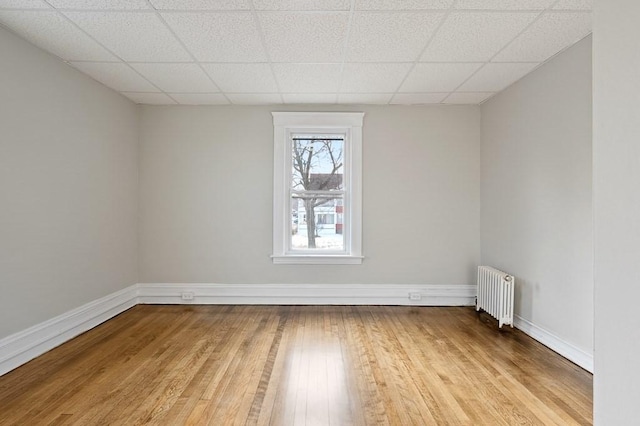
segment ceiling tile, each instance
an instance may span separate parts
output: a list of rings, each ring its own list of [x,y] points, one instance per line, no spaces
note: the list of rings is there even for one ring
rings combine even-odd
[[[185,105],[228,105],[229,103],[226,97],[222,94],[181,94],[170,93],[169,95],[174,99],[180,104]]]
[[[457,9],[489,10],[544,10],[557,0],[476,0],[459,0],[456,4]]]
[[[0,0],[0,9],[51,9],[51,6],[42,0]]]
[[[353,62],[368,61],[392,62],[415,61],[419,56],[431,36],[444,16],[443,13],[382,12],[378,13],[361,13],[354,14],[347,55],[347,61]]]
[[[399,92],[446,92],[455,90],[460,85],[476,71],[481,67],[482,63],[418,63],[411,72],[400,88]]]
[[[71,62],[72,66],[139,103],[160,104],[278,104],[283,103],[331,104],[337,102],[345,104],[478,104],[533,70],[537,65],[591,32],[591,0],[127,0],[4,0],[0,0],[0,22],[33,43]],[[204,63],[201,67],[193,62],[194,57]],[[433,36],[424,53],[418,57]],[[479,62],[494,61],[483,66]]]
[[[115,10],[138,9],[151,9],[145,0],[47,0],[54,7],[60,9],[68,8],[69,9],[79,9],[102,10]]]
[[[356,10],[416,10],[439,9],[448,9],[452,4],[454,0],[356,0]]]
[[[253,0],[253,3],[256,10],[298,11],[312,10],[317,11],[323,10],[326,11],[346,11],[350,10],[350,0]]]
[[[265,62],[267,58],[261,43],[258,29],[252,14],[248,12],[228,12],[226,13],[165,13],[161,15],[199,61],[211,62]]]
[[[534,69],[539,63],[488,63],[477,72],[464,84],[459,89],[459,91],[476,92],[498,92],[524,76]]]
[[[165,94],[161,93],[151,93],[129,92],[122,92],[122,94],[134,102],[138,104],[161,105],[168,105],[175,104],[177,103]]]
[[[10,28],[23,37],[38,46],[66,60],[95,61],[117,61],[118,59],[55,11],[16,11],[0,10],[0,23]]]
[[[436,104],[441,103],[444,98],[449,94],[447,93],[422,93],[418,94],[395,94],[390,103],[392,104],[409,105],[432,104]]]
[[[338,91],[341,69],[340,64],[273,64],[273,70],[281,91],[285,93],[334,93]]]
[[[369,93],[365,94],[338,94],[338,103],[345,104],[388,104],[391,99],[393,95],[392,93],[382,93],[380,94]]]
[[[263,12],[259,14],[267,48],[271,60],[275,62],[341,62],[343,55],[343,49],[346,36],[349,14],[341,12],[313,13],[287,13],[275,12],[267,13]]]
[[[188,93],[197,92],[219,92],[218,88],[198,65],[194,63],[180,64],[139,63],[130,65],[163,91],[168,92]]]
[[[248,93],[273,93],[278,91],[274,77],[269,64],[259,63],[254,64],[203,64],[204,68],[221,90],[225,92]]]
[[[280,94],[273,93],[271,94],[244,94],[227,94],[227,96],[233,104],[242,105],[254,105],[258,104],[262,105],[277,104],[282,104],[282,98]]]
[[[82,72],[89,75],[98,81],[117,91],[138,92],[158,92],[159,90],[133,70],[128,65],[121,63],[78,62],[73,62],[71,65]]]
[[[553,9],[560,10],[592,10],[592,0],[561,0],[554,5]]]
[[[97,12],[63,12],[74,22],[106,47],[126,61],[157,62],[172,62],[187,61],[192,59],[175,38],[154,13]]]
[[[230,10],[251,10],[250,0],[150,0],[151,4],[158,10],[197,10],[202,11],[207,10],[211,11]]]
[[[336,103],[337,98],[336,94],[282,94],[285,103],[290,104],[332,104]]]
[[[348,93],[376,93],[395,92],[411,68],[412,64],[406,63],[350,63],[345,65],[341,88],[341,92]]]
[[[456,92],[449,95],[442,103],[449,104],[478,104],[484,101],[496,93],[494,92]]]
[[[577,13],[546,13],[529,28],[501,52],[494,60],[498,62],[523,61],[537,62],[546,60],[563,49],[575,43],[591,32],[591,14],[587,11]]]
[[[475,62],[487,61],[516,36],[540,14],[536,12],[524,13],[455,12],[450,15],[434,37],[420,60],[427,62]]]

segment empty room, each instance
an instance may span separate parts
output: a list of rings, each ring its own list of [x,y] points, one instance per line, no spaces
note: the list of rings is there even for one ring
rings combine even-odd
[[[630,0],[0,0],[0,425],[232,425],[635,425],[640,417],[640,319],[634,308],[640,293],[640,26],[640,4]]]

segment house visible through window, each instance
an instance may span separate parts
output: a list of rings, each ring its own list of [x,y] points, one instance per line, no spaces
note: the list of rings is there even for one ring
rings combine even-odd
[[[335,216],[339,205],[342,205],[345,194],[344,187],[344,150],[345,136],[338,134],[301,134],[293,133],[291,143],[292,159],[290,200],[292,211],[292,231],[290,249],[343,250],[345,246],[342,228],[336,226]],[[304,218],[303,222],[297,221],[300,217]]]
[[[362,113],[274,113],[274,250],[273,257],[274,263],[361,263],[361,141]]]

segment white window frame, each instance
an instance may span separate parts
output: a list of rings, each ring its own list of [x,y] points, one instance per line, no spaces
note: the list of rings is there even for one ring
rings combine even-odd
[[[363,259],[362,250],[362,127],[364,112],[272,112],[274,127],[274,172],[273,207],[273,250],[272,259],[274,264],[361,264]],[[340,133],[345,135],[344,150],[345,171],[344,182],[345,186],[344,205],[344,250],[337,252],[315,249],[293,250],[289,247],[291,238],[291,223],[290,192],[292,163],[291,133]]]

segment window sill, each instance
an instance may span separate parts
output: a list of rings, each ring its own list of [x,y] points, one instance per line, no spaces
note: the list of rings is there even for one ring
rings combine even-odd
[[[298,264],[321,265],[336,265],[357,264],[361,264],[364,257],[363,256],[341,255],[271,255],[274,264]]]

